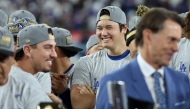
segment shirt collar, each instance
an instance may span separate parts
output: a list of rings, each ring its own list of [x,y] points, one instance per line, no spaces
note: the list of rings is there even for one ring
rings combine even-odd
[[[154,68],[144,60],[140,52],[139,55],[137,57],[137,61],[139,65],[141,71],[145,77],[148,77],[152,75],[156,70],[155,68]],[[163,78],[164,74],[164,67],[161,67],[161,68],[157,70],[161,75]]]

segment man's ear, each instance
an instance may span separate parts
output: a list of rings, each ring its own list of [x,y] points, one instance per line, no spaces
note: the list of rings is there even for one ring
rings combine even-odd
[[[124,25],[121,32],[124,34],[128,33],[127,32],[128,26],[129,25],[125,24]]]
[[[23,47],[23,51],[26,56],[31,57],[31,47],[28,45],[24,45]]]
[[[86,51],[86,55],[89,55],[89,51]]]
[[[151,30],[149,29],[144,29],[142,33],[143,39],[144,44],[150,44],[152,40],[152,34],[153,34]]]

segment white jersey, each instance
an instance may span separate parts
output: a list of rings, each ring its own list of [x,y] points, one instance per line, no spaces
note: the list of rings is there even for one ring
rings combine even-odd
[[[87,84],[96,92],[99,86],[100,79],[106,74],[121,67],[126,64],[130,62],[130,55],[128,50],[121,55],[119,56],[109,56],[106,49],[105,49],[96,53],[86,56],[80,58],[78,62],[75,66],[75,67],[72,80],[72,85],[77,84]]]
[[[179,51],[175,53],[174,54],[170,62],[169,67],[173,69],[177,70],[188,75],[190,78],[190,39],[185,38],[181,38],[179,42],[178,43]]]
[[[37,90],[39,89],[32,87],[27,83],[25,81],[19,80],[18,79],[13,77],[10,75],[6,84],[2,86],[0,86],[0,109],[36,109],[37,105],[41,102],[49,102],[49,97],[47,98],[42,97],[46,95],[46,94]]]
[[[37,78],[37,79],[43,88],[43,90],[47,93],[51,93],[51,79],[50,72],[45,73],[43,72],[39,72],[33,76],[36,78]]]
[[[11,68],[11,70],[9,74],[15,78],[19,80],[25,81],[26,82],[32,87],[33,87],[39,91],[40,93],[44,93],[45,95],[44,96],[40,96],[46,98],[50,101],[51,101],[47,94],[45,94],[45,92],[40,84],[36,78],[31,74],[24,71],[18,67],[17,67],[13,65]]]

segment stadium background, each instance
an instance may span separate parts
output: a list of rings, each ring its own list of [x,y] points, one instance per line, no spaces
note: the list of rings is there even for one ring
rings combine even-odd
[[[34,14],[39,24],[40,23],[46,23],[51,26],[54,27],[61,27],[70,30],[72,34],[73,38],[73,43],[79,47],[85,49],[76,56],[71,59],[75,63],[80,57],[85,55],[85,50],[86,52],[85,45],[89,36],[95,33],[96,17],[96,15],[99,9],[108,5],[114,5],[119,7],[125,12],[127,17],[127,21],[129,21],[134,15],[135,17],[135,12],[137,8],[137,6],[142,4],[151,8],[152,7],[163,7],[170,10],[176,11],[177,13],[181,13],[189,11],[190,7],[190,0],[0,0],[0,9],[4,10],[9,16],[12,12],[13,12],[20,9],[24,9],[28,10]]]

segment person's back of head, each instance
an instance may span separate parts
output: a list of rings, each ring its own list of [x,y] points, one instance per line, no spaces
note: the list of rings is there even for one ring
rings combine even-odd
[[[84,49],[74,46],[72,38],[72,36],[69,30],[61,28],[53,27],[55,28],[52,28],[53,33],[55,37],[56,46],[58,47],[62,54],[63,54],[67,57],[69,58],[74,56],[79,52],[83,50]]]
[[[99,41],[96,35],[94,34],[90,36],[86,44],[86,55],[91,55],[89,54],[95,53],[103,49],[104,49],[100,42]]]
[[[9,16],[9,19],[8,23],[15,23],[17,20],[22,19],[28,19],[32,21],[37,23],[35,16],[30,12],[26,10],[18,10],[14,12]]]

